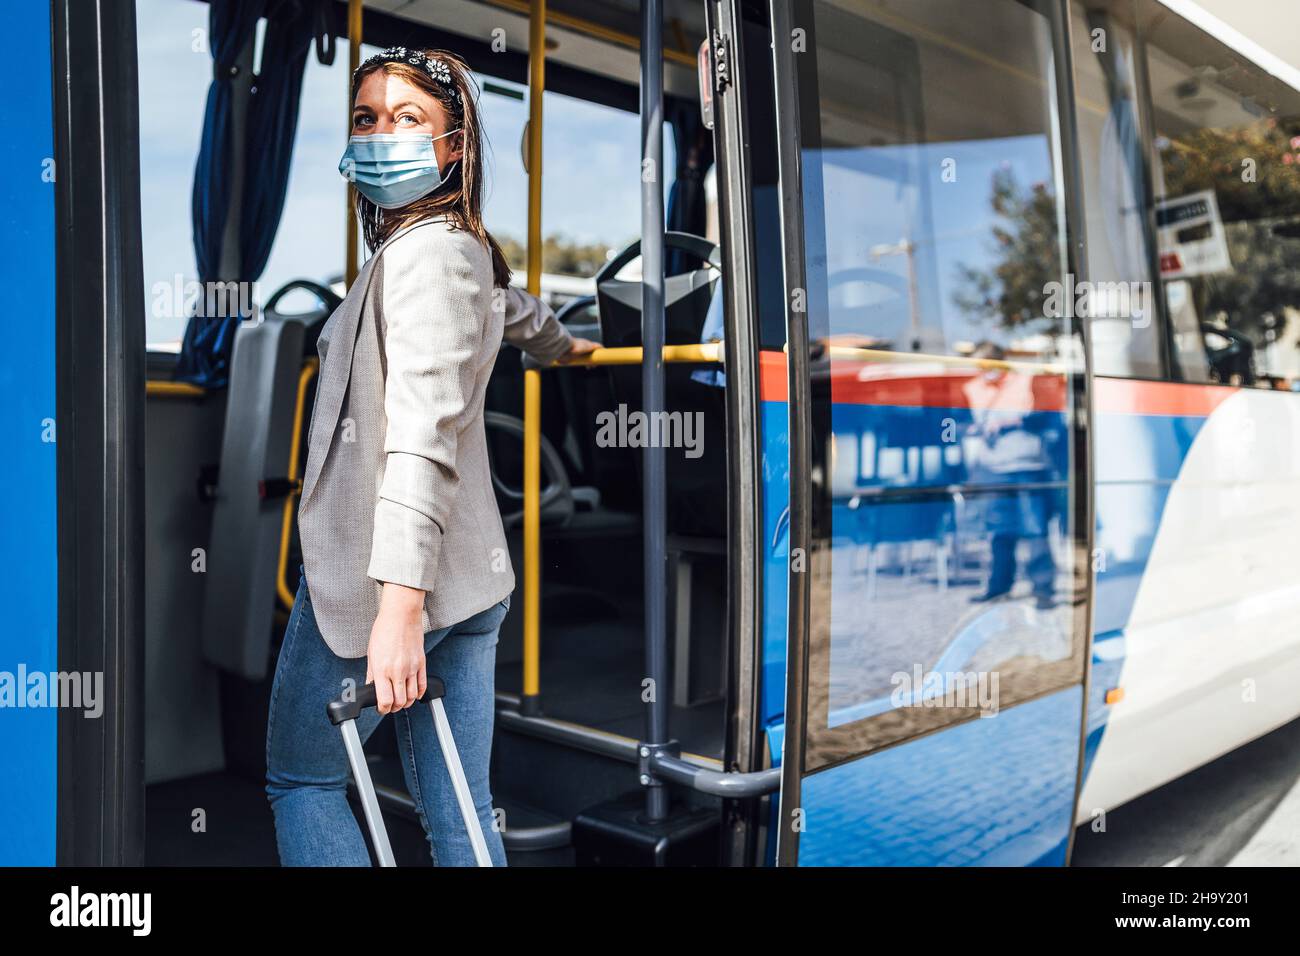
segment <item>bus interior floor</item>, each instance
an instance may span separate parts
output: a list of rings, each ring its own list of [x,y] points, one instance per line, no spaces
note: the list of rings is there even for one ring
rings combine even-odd
[[[263,782],[230,772],[214,772],[151,785],[145,789],[146,825],[145,864],[152,866],[278,866],[273,819]]]
[[[272,815],[261,784],[237,773],[215,772],[149,786],[146,791],[146,866],[168,867],[279,866]],[[427,866],[431,862],[423,830],[414,815],[386,805],[384,817],[397,864],[401,866]],[[539,852],[508,851],[509,866],[573,865],[571,847]],[[556,822],[554,817],[499,797],[496,801],[514,826],[533,827]],[[371,760],[373,776],[377,783],[394,783],[386,778],[388,760]],[[359,827],[365,832],[364,820],[353,792],[350,801]]]

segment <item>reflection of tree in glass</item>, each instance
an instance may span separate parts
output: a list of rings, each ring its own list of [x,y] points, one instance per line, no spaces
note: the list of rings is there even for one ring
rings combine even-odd
[[[1254,220],[1300,214],[1300,127],[1300,123],[1286,129],[1273,118],[1239,128],[1224,130],[1209,128],[1199,129],[1172,139],[1160,139],[1160,158],[1167,197],[1173,198],[1204,190],[1214,190],[1222,219],[1226,222]]]
[[[1011,168],[1004,167],[993,173],[990,205],[999,219],[991,228],[994,261],[991,267],[982,269],[958,265],[962,286],[954,295],[955,304],[972,317],[990,319],[1002,328],[1032,331],[1035,319],[1042,325],[1052,325],[1050,318],[1045,322],[1044,303],[1048,283],[1061,281],[1059,261],[1059,228],[1056,200],[1047,183],[1039,182],[1022,191]]]
[[[1193,289],[1198,314],[1209,320],[1224,314],[1230,327],[1246,332],[1258,343],[1265,335],[1265,316],[1270,314],[1279,325],[1285,321],[1284,308],[1300,308],[1300,163],[1300,123],[1287,128],[1271,118],[1233,130],[1200,129],[1171,140],[1162,140],[1160,156],[1167,196],[1173,198],[1205,190],[1214,191],[1224,225],[1233,271],[1207,275]]]

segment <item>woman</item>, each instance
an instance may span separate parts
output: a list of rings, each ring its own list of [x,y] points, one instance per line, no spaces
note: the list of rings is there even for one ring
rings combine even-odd
[[[372,256],[319,336],[320,373],[299,513],[304,572],[279,657],[270,703],[267,744],[268,786],[281,860],[284,865],[369,865],[368,850],[345,797],[349,770],[339,733],[325,718],[325,704],[366,682],[375,683],[379,707],[362,713],[356,728],[364,741],[384,714],[393,712],[405,778],[437,865],[474,865],[473,857],[427,709],[406,710],[425,692],[427,673],[445,679],[446,708],[493,861],[504,866],[504,851],[492,811],[489,775],[496,642],[515,582],[490,478],[483,418],[484,392],[502,337],[547,363],[583,354],[596,344],[572,338],[540,301],[508,288],[509,270],[499,247],[482,224],[481,129],[473,82],[462,60],[444,52],[392,49],[366,60],[353,76],[354,127],[339,170],[355,185],[357,210]]]

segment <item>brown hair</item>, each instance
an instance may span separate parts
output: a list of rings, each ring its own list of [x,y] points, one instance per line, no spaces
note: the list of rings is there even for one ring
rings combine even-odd
[[[352,186],[355,206],[367,246],[373,251],[402,226],[436,215],[445,215],[455,227],[475,235],[487,248],[491,256],[494,286],[508,287],[511,272],[500,246],[484,226],[482,218],[483,170],[482,151],[483,139],[477,99],[478,87],[463,60],[451,53],[440,50],[426,50],[425,56],[446,65],[451,77],[451,86],[438,82],[422,68],[403,61],[379,61],[362,65],[353,76],[351,92],[354,103],[363,80],[378,71],[398,77],[434,97],[451,119],[451,129],[460,128],[463,155],[443,187],[396,210],[384,210],[366,198]]]

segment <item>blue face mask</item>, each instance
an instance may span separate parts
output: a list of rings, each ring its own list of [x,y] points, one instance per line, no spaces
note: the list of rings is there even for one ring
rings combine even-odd
[[[356,187],[359,192],[382,209],[394,209],[402,207],[433,192],[442,185],[455,167],[454,162],[445,175],[440,172],[433,145],[436,140],[459,132],[459,127],[436,138],[427,133],[379,133],[361,136],[351,136],[339,165],[339,172]]]

